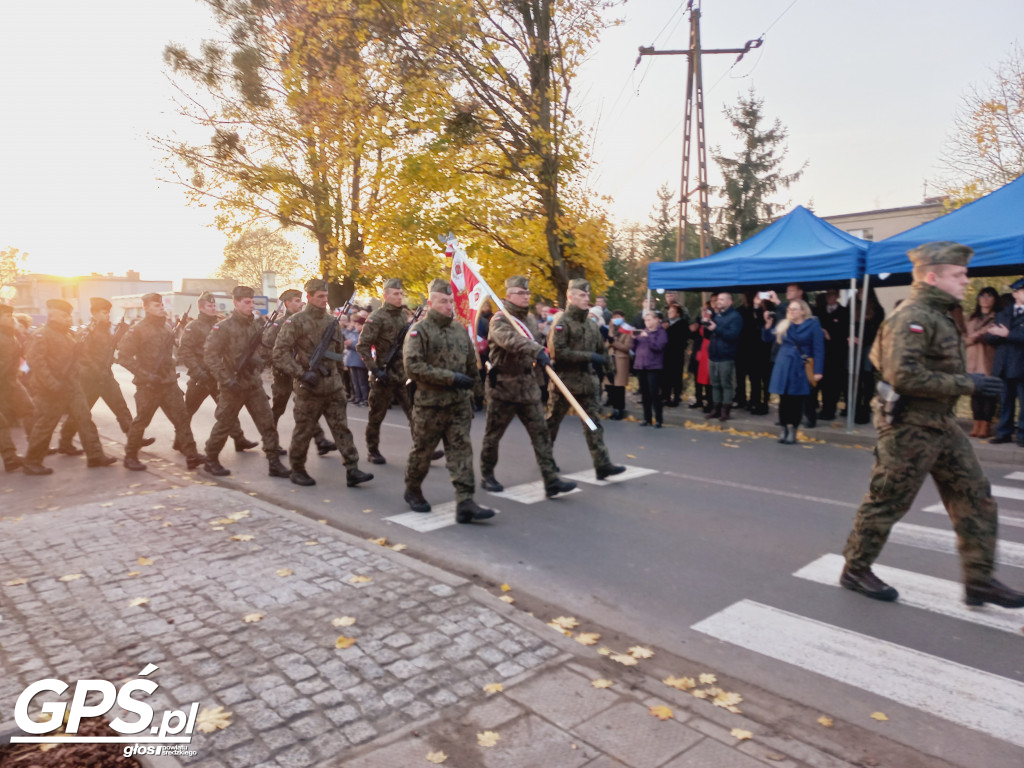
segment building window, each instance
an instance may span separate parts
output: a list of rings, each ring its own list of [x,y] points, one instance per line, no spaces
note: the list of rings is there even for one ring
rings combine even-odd
[[[848,234],[855,236],[867,241],[873,241],[873,228],[860,228],[862,229],[847,230]]]

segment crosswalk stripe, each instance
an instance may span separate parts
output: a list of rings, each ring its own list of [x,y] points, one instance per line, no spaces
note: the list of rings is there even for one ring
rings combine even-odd
[[[528,505],[547,500],[545,488],[543,481],[536,481],[505,488],[502,492],[491,492],[491,495],[504,499]],[[580,492],[578,487],[567,493],[557,495],[560,497]]]
[[[432,506],[432,511],[428,513],[408,512],[384,518],[387,521],[399,524],[419,532],[430,532],[445,527],[456,524],[455,513],[457,504],[453,501]],[[501,510],[494,509],[496,515]]]
[[[1005,479],[1010,480],[1024,480],[1024,472],[1017,471],[1005,476]]]
[[[565,479],[577,481],[600,486],[620,482],[658,473],[658,470],[648,468],[626,465],[626,470],[622,473],[608,477],[604,480],[598,480],[593,470],[586,470],[565,476]]]
[[[1000,510],[999,515],[999,524],[1014,527],[1024,527],[1024,517],[1020,517]],[[923,511],[947,515],[944,505],[941,502],[924,508]]]
[[[993,485],[991,488],[993,496],[1017,500],[1024,500],[1024,489],[1008,486]]]
[[[987,607],[983,609],[970,608],[963,603],[963,586],[956,582],[900,569],[874,564],[871,569],[880,578],[898,589],[900,593],[899,602],[902,604],[1011,633],[1022,639],[1021,628],[1024,619],[1018,611],[997,607]],[[842,556],[835,554],[826,554],[795,572],[794,576],[821,584],[839,587],[838,580],[845,562]]]
[[[794,665],[1017,745],[1024,747],[1024,684],[886,641],[803,617],[749,600],[743,600],[693,625],[694,630],[772,658]]]
[[[889,537],[890,542],[938,552],[957,553],[955,533],[951,530],[941,529],[906,523],[898,523],[893,528]],[[1000,540],[997,545],[995,563],[1024,569],[1024,544]]]

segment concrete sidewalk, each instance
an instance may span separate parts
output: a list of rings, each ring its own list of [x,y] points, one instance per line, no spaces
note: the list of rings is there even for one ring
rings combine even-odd
[[[47,478],[0,475],[0,606],[0,737],[20,733],[11,721],[15,702],[26,685],[43,678],[111,680],[116,686],[155,663],[158,691],[146,699],[156,710],[222,707],[231,714],[227,728],[195,735],[183,763],[208,768],[343,766],[354,768],[401,768],[431,765],[426,756],[460,768],[764,768],[851,768],[855,767],[938,768],[949,765],[849,723],[818,724],[823,713],[729,679],[726,671],[702,668],[654,650],[651,658],[634,641],[618,638],[607,655],[600,640],[588,647],[544,624],[558,615],[534,617],[473,584],[385,546],[364,540],[157,460],[146,474],[84,469],[84,462]],[[689,692],[661,682],[669,675],[693,680]],[[177,766],[177,758],[142,758],[150,766]],[[348,648],[337,647],[340,636],[355,640]],[[333,504],[356,504],[353,493]]]

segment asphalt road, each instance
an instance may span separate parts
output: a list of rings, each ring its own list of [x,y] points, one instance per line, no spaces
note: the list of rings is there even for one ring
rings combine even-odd
[[[887,735],[910,746],[971,768],[1019,768],[1024,762],[1024,633],[1024,612],[989,608],[964,615],[943,615],[959,609],[959,569],[946,516],[926,509],[939,501],[929,481],[879,562],[906,572],[891,578],[905,596],[896,604],[881,604],[835,587],[839,556],[868,477],[872,457],[868,450],[820,443],[782,447],[771,437],[733,436],[678,427],[644,428],[633,422],[605,422],[606,440],[614,461],[636,468],[638,475],[615,483],[596,483],[578,420],[565,420],[554,451],[564,474],[590,479],[566,497],[529,503],[479,491],[477,501],[500,512],[489,525],[445,525],[441,515],[410,515],[402,499],[404,462],[411,442],[403,414],[396,406],[386,416],[381,449],[390,462],[384,466],[360,465],[376,478],[361,488],[347,489],[338,453],[319,458],[312,449],[307,468],[318,484],[310,489],[269,477],[259,449],[236,455],[229,442],[220,461],[233,472],[229,483],[348,530],[407,544],[409,553],[489,583],[507,583],[526,605],[532,595],[613,638],[615,633]],[[1024,588],[1024,475],[1014,476],[1015,467],[988,465],[986,471],[1001,497],[1001,577],[1013,586]],[[540,480],[525,431],[516,422],[503,439],[497,477],[508,489]],[[422,490],[437,509],[454,498],[443,460],[435,462]],[[159,412],[149,432],[159,442],[143,454],[185,463],[169,449],[174,433]],[[915,602],[920,577],[944,580],[953,594]],[[192,420],[200,451],[214,419],[210,402]],[[349,407],[349,421],[362,456],[366,409]],[[119,430],[102,403],[94,411],[101,433],[113,439]],[[473,421],[473,443],[478,447],[485,423],[481,413]],[[259,439],[248,416],[241,417],[247,436]],[[412,529],[429,519],[439,527],[424,531]],[[282,421],[282,435],[291,433],[290,413]],[[884,712],[889,721],[870,720],[872,712]],[[807,566],[810,578],[793,576]],[[692,665],[677,674],[701,671]]]

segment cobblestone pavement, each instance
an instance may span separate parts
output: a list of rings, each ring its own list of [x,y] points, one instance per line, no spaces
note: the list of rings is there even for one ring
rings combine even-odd
[[[657,666],[621,667],[458,577],[247,495],[154,468],[126,490],[123,473],[88,473],[88,483],[75,488],[75,473],[42,485],[19,475],[4,478],[0,522],[0,721],[10,721],[17,698],[26,685],[42,678],[128,680],[152,662],[159,688],[147,701],[159,712],[199,703],[204,709],[222,706],[233,714],[228,728],[193,738],[196,755],[182,761],[201,768],[340,766],[386,768],[425,765],[428,752],[445,751],[447,766],[521,768],[660,768],[758,768],[764,766],[843,768],[872,753],[894,759],[859,764],[919,768],[939,766],[852,726],[823,730],[795,706],[763,692],[734,714],[662,684]],[[494,747],[479,746],[475,735],[489,729],[500,735]],[[650,705],[668,705],[674,716],[664,722],[650,715]],[[599,689],[590,684],[596,678],[611,678],[612,688]],[[355,639],[350,648],[335,647],[340,634]],[[736,739],[734,727],[751,731],[751,740]],[[68,504],[68,493],[97,499]],[[504,691],[487,693],[483,686],[502,682]],[[0,724],[0,735],[17,733],[9,722]],[[342,616],[356,619],[348,625],[333,623]],[[149,765],[176,764],[166,756]]]

